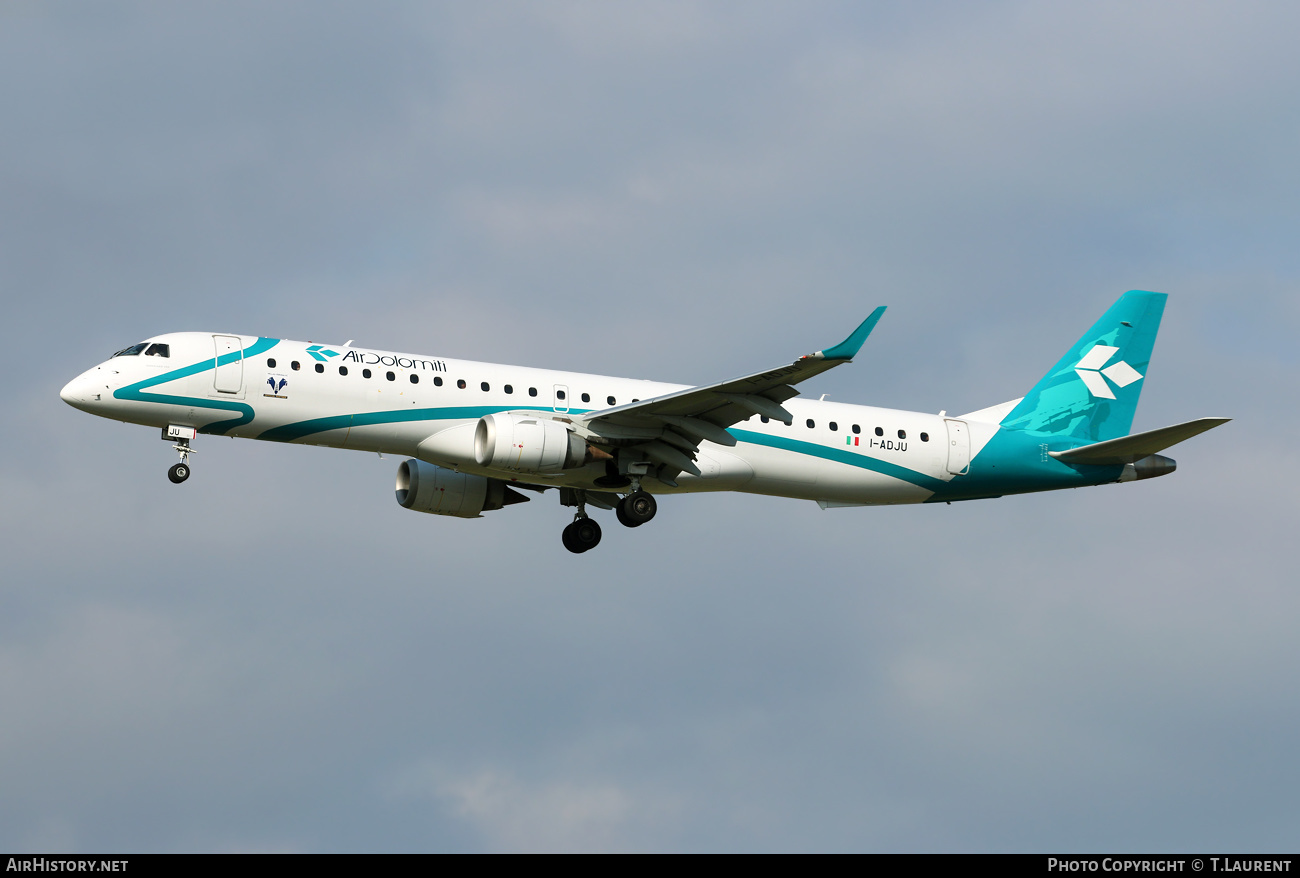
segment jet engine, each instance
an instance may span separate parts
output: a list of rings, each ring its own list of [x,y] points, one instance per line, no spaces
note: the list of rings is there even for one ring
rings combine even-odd
[[[528,501],[527,497],[510,488],[504,481],[458,472],[414,459],[409,459],[400,464],[396,479],[396,499],[402,507],[420,512],[469,518],[479,517],[482,512],[500,509],[505,506]]]
[[[475,461],[481,466],[530,473],[554,473],[583,465],[587,455],[586,442],[561,423],[550,419],[516,413],[494,413],[481,418],[477,425],[474,440]]]

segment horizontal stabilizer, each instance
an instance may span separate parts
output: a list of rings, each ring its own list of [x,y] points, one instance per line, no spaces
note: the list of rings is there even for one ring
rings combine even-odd
[[[1068,450],[1050,452],[1050,456],[1068,464],[1111,465],[1121,465],[1131,463],[1156,453],[1227,422],[1230,418],[1202,418],[1193,421],[1096,443]]]

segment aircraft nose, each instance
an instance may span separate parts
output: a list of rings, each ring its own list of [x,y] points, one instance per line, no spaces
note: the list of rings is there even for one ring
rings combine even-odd
[[[60,397],[66,403],[76,406],[81,400],[79,393],[78,386],[83,384],[79,378],[75,378],[69,382],[60,390]]]
[[[63,401],[76,408],[87,411],[98,397],[97,389],[102,390],[101,385],[96,380],[93,371],[80,375],[68,382],[60,391],[60,396]]]

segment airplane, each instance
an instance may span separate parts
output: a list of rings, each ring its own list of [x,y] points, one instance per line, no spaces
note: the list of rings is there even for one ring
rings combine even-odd
[[[1157,453],[1231,419],[1205,418],[1129,435],[1167,297],[1160,292],[1125,292],[1022,398],[954,417],[798,398],[797,384],[854,359],[886,309],[879,306],[841,343],[769,369],[713,384],[689,386],[358,348],[233,334],[186,332],[161,335],[126,348],[70,381],[61,391],[62,400],[93,415],[158,428],[181,458],[167,473],[177,485],[190,477],[191,442],[199,433],[407,455],[397,469],[396,499],[404,509],[472,519],[530,499],[525,493],[557,489],[561,504],[577,509],[561,536],[567,550],[582,554],[601,542],[601,528],[586,509],[613,510],[620,524],[637,528],[656,517],[657,496],[708,491],[735,491],[816,501],[823,508],[958,501],[1147,479],[1173,473],[1176,461]]]

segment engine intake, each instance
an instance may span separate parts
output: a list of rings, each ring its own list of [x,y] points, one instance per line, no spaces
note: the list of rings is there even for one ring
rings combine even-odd
[[[545,418],[523,414],[495,413],[481,418],[476,427],[474,442],[475,461],[481,466],[531,473],[554,473],[583,465],[586,458],[586,442],[559,422]]]
[[[396,479],[396,499],[403,508],[419,512],[468,518],[480,517],[481,512],[500,509],[505,506],[528,501],[529,498],[513,490],[503,481],[475,475],[461,473],[414,459],[409,459],[400,464]]]

